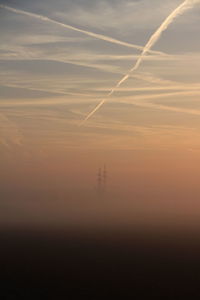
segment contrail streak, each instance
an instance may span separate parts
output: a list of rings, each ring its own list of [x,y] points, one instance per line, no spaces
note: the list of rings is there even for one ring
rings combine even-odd
[[[101,101],[87,116],[83,121],[81,124],[82,124],[88,120],[107,100],[116,90],[117,88],[131,76],[131,73],[137,70],[142,62],[146,54],[155,44],[158,41],[162,34],[177,17],[183,14],[187,10],[192,8],[195,4],[200,2],[200,0],[186,0],[180,5],[169,15],[155,32],[150,38],[144,48],[141,55],[140,56],[134,65],[129,71],[112,89],[108,94],[107,97],[102,100]]]
[[[131,103],[134,105],[140,107],[150,108],[160,110],[166,111],[170,111],[180,113],[182,113],[194,115],[200,115],[200,110],[191,109],[176,107],[172,107],[160,104],[156,104],[148,102],[137,102],[135,101]]]
[[[127,47],[133,48],[138,50],[143,51],[144,47],[142,46],[136,45],[126,42],[107,36],[99,34],[89,31],[84,30],[67,24],[59,22],[55,20],[42,15],[37,14],[29,12],[19,9],[13,8],[9,6],[1,4],[0,3],[0,8],[2,8],[12,12],[15,13],[39,19],[43,21],[49,22],[74,31],[79,32],[97,39],[103,40],[108,42],[116,44]],[[162,55],[166,55],[165,53],[157,51],[151,51],[150,49],[149,53]]]

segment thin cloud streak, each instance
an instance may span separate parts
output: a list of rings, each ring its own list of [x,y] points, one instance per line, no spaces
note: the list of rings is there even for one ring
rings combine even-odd
[[[197,88],[197,90],[182,91],[167,93],[152,94],[150,95],[147,94],[143,95],[129,96],[123,97],[123,100],[117,99],[118,102],[121,103],[133,104],[138,101],[157,99],[180,96],[193,96],[200,95],[200,88]],[[29,101],[24,100],[23,102],[22,100],[15,102],[17,101],[4,101],[6,102],[1,101],[0,103],[0,107],[4,107],[17,106],[15,107],[22,106],[29,106],[29,107],[33,106],[37,106],[52,105],[50,106],[61,104],[69,104],[68,99],[65,98],[67,97],[62,97],[58,98],[51,98],[53,99],[48,98],[44,98],[39,100],[35,100],[29,99]],[[76,98],[78,99],[73,99],[72,103],[73,103],[77,100],[78,103],[80,103],[80,98]],[[85,99],[85,103],[88,102],[87,96]],[[82,98],[82,103],[84,103],[84,101]],[[113,101],[115,100],[114,98]]]
[[[187,131],[188,133],[195,132],[195,128],[191,128],[180,126],[159,125],[155,126],[156,125],[146,126],[132,125],[126,124],[123,122],[117,122],[113,120],[112,121],[108,120],[108,122],[106,122],[102,120],[102,122],[97,122],[93,121],[89,123],[85,124],[87,128],[93,128],[117,131],[117,133],[122,132],[128,134],[130,133],[132,137],[132,133],[135,132],[146,135],[158,134],[163,134],[163,132],[168,133],[171,135],[178,132],[179,133],[184,133]]]
[[[127,59],[128,61],[130,56],[122,55],[94,55],[91,53],[81,54],[81,56],[73,55],[73,54],[66,59],[59,55],[58,54],[54,55],[50,55],[43,52],[34,52],[22,47],[16,47],[12,44],[12,50],[11,54],[0,54],[0,61],[8,61],[12,60],[21,61],[25,60],[26,61],[42,60],[74,65],[81,66],[81,67],[97,69],[97,70],[114,74],[119,74],[124,75],[123,70],[120,70],[120,68],[113,65],[100,64],[94,63],[95,60],[99,61],[100,60],[124,60]],[[154,75],[147,73],[133,73],[129,76],[137,79],[155,84],[169,85],[176,84],[174,83],[180,84],[180,83],[156,77]],[[182,60],[186,61],[187,59],[191,59],[195,60],[199,59],[199,55],[195,55],[195,57],[188,55],[178,55],[174,56],[170,55],[168,56],[147,56],[153,60],[161,59],[174,60]],[[73,95],[74,94],[66,92],[58,91],[58,93],[67,94]],[[8,47],[3,47],[3,50],[11,48]],[[1,81],[4,82],[5,74]],[[136,55],[135,57],[136,59],[140,56]],[[6,84],[10,81],[6,79]],[[106,91],[103,87],[102,90]],[[144,59],[148,58],[146,56]],[[44,89],[44,91],[49,91]],[[91,63],[88,62],[91,61]]]
[[[183,113],[192,115],[196,115],[199,116],[200,114],[200,110],[191,109],[187,109],[178,107],[172,107],[160,104],[149,103],[145,102],[141,102],[133,101],[132,104],[136,106],[144,108],[148,108],[155,109],[163,111],[170,111],[179,113]]]
[[[140,57],[138,59],[134,65],[129,71],[111,90],[108,94],[107,97],[100,102],[86,117],[81,124],[82,125],[83,124],[98,111],[98,110],[107,100],[118,88],[124,82],[130,77],[131,73],[137,70],[142,62],[146,54],[155,44],[159,39],[164,31],[168,29],[168,28],[178,16],[182,15],[183,13],[189,9],[193,8],[195,4],[200,2],[200,0],[186,0],[173,11],[164,21],[151,37],[145,46]]]
[[[200,88],[198,87],[193,90],[186,91],[182,91],[167,93],[151,94],[150,96],[149,94],[145,95],[136,95],[135,97],[131,96],[127,97],[123,97],[123,100],[118,100],[122,103],[124,103],[127,101],[125,100],[131,99],[142,100],[157,99],[170,97],[181,96],[191,96],[200,95]],[[127,103],[132,103],[131,100]]]
[[[119,88],[118,91],[123,92],[145,92],[154,91],[177,90],[191,91],[195,90],[200,91],[200,85],[190,84],[183,85],[173,84],[175,85],[162,86],[150,87],[152,86],[147,87],[143,87],[127,88]],[[170,93],[166,93],[166,96],[170,95]],[[97,91],[101,91],[100,89],[96,89]]]
[[[1,4],[0,3],[0,8],[2,8],[12,12],[15,13],[39,19],[43,21],[52,23],[68,29],[71,30],[82,33],[88,36],[90,36],[94,38],[106,41],[112,43],[127,47],[136,49],[142,51],[143,51],[144,48],[142,46],[136,45],[118,40],[111,37],[99,34],[89,31],[84,30],[67,24],[59,22],[55,20],[42,15],[37,14],[29,12],[19,9],[13,8],[9,6]],[[162,55],[166,55],[165,53],[158,51],[148,51],[149,53]]]
[[[56,94],[70,96],[74,96],[89,97],[91,96],[92,98],[92,94],[88,94],[68,92],[63,92],[59,90],[54,89],[54,90],[45,89],[39,88],[30,87],[21,85],[13,84],[3,84],[5,83],[1,84],[1,86],[13,88],[22,89],[33,91],[43,92],[51,94]]]
[[[2,136],[0,142],[1,143],[7,148],[10,150],[12,150],[12,148],[11,144],[14,144],[21,147],[23,144],[24,137],[21,132],[17,125],[12,121],[4,114],[2,114],[1,112],[0,117],[1,128],[4,129],[4,132],[2,132]],[[5,137],[4,135],[5,133]]]
[[[147,99],[167,97],[178,95],[190,95],[195,93],[199,94],[200,90],[200,85],[188,85],[179,85],[174,84],[174,85],[165,86],[147,87],[141,87],[120,89],[117,91],[124,92],[144,92],[174,90],[181,90],[181,91],[174,93],[167,93],[148,95],[137,95],[137,99]],[[9,84],[3,83],[2,86],[7,87],[21,89],[39,92],[43,92],[48,93],[53,95],[57,94],[58,95],[62,95],[80,97],[85,97],[86,99],[89,97],[93,98],[95,92],[102,92],[106,90],[102,90],[97,88],[98,89],[93,89],[91,90],[93,93],[89,93],[67,92],[63,92],[59,90],[55,89],[51,90],[49,89],[25,86],[20,84]]]

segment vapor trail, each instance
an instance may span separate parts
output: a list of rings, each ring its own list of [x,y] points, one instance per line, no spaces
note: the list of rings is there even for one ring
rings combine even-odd
[[[200,0],[185,0],[182,4],[177,7],[164,21],[151,37],[145,46],[142,52],[142,53],[134,65],[129,71],[112,89],[108,94],[107,97],[102,100],[101,101],[87,116],[83,121],[82,124],[88,120],[106,101],[115,91],[118,87],[130,77],[132,72],[136,71],[139,67],[143,60],[146,54],[155,44],[158,41],[162,34],[177,17],[181,15],[186,11],[189,9],[193,8],[195,4],[200,2]]]
[[[188,114],[195,115],[200,115],[200,110],[191,109],[176,107],[172,107],[160,104],[156,104],[148,102],[137,102],[135,101],[131,103],[134,105],[140,107],[155,109],[161,110],[164,111],[170,111],[175,112]]]
[[[13,8],[9,6],[1,4],[0,3],[0,8],[2,8],[12,12],[15,13],[39,19],[43,21],[49,22],[74,31],[79,32],[92,37],[112,43],[136,49],[142,51],[143,51],[143,47],[138,45],[136,45],[129,43],[121,41],[122,40],[115,39],[111,37],[99,34],[89,31],[84,30],[67,24],[59,22],[55,20],[42,15],[37,14],[29,12],[19,9]],[[166,55],[165,53],[157,51],[148,51],[153,54]]]

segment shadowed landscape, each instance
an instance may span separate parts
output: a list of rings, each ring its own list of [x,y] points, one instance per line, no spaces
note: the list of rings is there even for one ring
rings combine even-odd
[[[181,299],[182,296],[190,298],[199,294],[200,264],[200,240],[195,233],[188,232],[183,234],[166,232],[145,231],[141,232],[120,232],[120,230],[113,230],[105,232],[77,231],[72,232],[61,230],[30,230],[1,230],[1,248],[0,253],[1,273],[1,291],[2,299],[33,299],[37,298],[54,299],[77,299],[100,299],[112,296],[118,296],[122,299],[129,296],[144,299],[151,297],[170,299]]]

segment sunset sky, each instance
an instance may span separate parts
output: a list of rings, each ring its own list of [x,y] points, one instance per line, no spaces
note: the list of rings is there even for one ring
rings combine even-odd
[[[176,17],[145,56],[137,70],[108,97],[109,93],[134,65],[148,41],[163,22],[184,0],[103,0],[56,0],[0,0],[0,28],[1,33],[0,56],[0,151],[1,158],[0,189],[2,194],[0,202],[2,223],[21,223],[33,220],[40,223],[53,222],[87,223],[105,220],[131,223],[137,219],[140,223],[165,219],[181,223],[200,218],[200,189],[198,180],[200,175],[200,41],[199,37],[200,23],[200,1],[196,0],[187,1],[190,7]],[[95,189],[97,172],[106,163],[108,171],[108,190],[105,199],[100,203]],[[83,121],[103,98],[106,102],[82,125]]]

